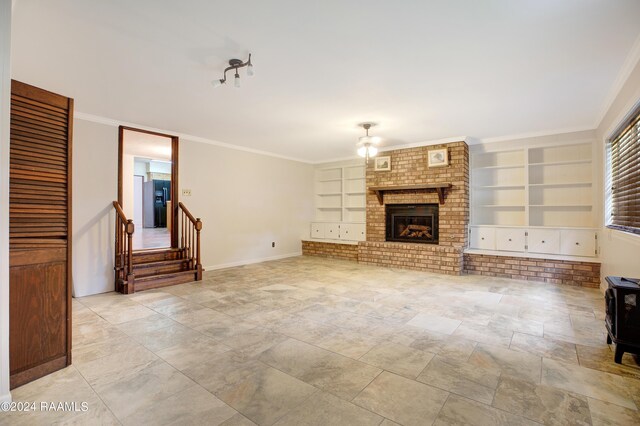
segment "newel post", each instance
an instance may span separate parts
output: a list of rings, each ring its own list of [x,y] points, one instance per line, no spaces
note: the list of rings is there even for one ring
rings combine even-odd
[[[195,228],[196,232],[196,276],[197,274],[196,280],[201,280],[202,278],[201,252],[200,236],[200,232],[202,228],[202,223],[200,218],[196,218]]]
[[[126,224],[127,242],[127,280],[127,293],[132,293],[134,288],[135,275],[133,274],[132,247],[132,240],[135,227],[132,219],[128,219]]]

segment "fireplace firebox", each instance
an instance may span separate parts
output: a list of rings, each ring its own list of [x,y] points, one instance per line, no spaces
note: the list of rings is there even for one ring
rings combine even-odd
[[[385,206],[386,216],[386,241],[437,244],[439,236],[438,227],[439,220],[438,217],[439,204],[388,204]]]

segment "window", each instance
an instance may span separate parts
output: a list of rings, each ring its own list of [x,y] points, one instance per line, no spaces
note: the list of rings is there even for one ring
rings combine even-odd
[[[610,140],[608,146],[610,192],[608,192],[609,210],[607,225],[612,228],[634,233],[640,234],[640,108],[631,117]]]

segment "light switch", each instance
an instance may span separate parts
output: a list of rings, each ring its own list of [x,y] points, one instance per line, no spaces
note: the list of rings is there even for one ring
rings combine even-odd
[[[182,189],[182,196],[189,196],[193,195],[191,193],[191,189]]]

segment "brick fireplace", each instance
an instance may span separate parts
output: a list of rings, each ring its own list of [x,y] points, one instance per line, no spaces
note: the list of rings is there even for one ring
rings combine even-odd
[[[366,241],[358,243],[358,261],[362,263],[459,275],[463,272],[463,251],[467,242],[469,214],[469,156],[468,147],[465,142],[456,142],[447,144],[388,151],[382,155],[391,156],[391,171],[375,171],[372,162],[368,167],[366,173],[366,188],[381,187],[406,186],[422,184],[451,184],[451,187],[444,190],[442,204],[437,192],[418,189],[385,192],[382,205],[378,196],[372,191],[367,191],[366,218],[367,234]],[[398,205],[434,205],[438,205],[438,243],[424,244],[405,241],[387,241],[387,211],[389,206]],[[444,167],[427,167],[427,152],[431,149],[447,148],[449,156],[449,165]]]

